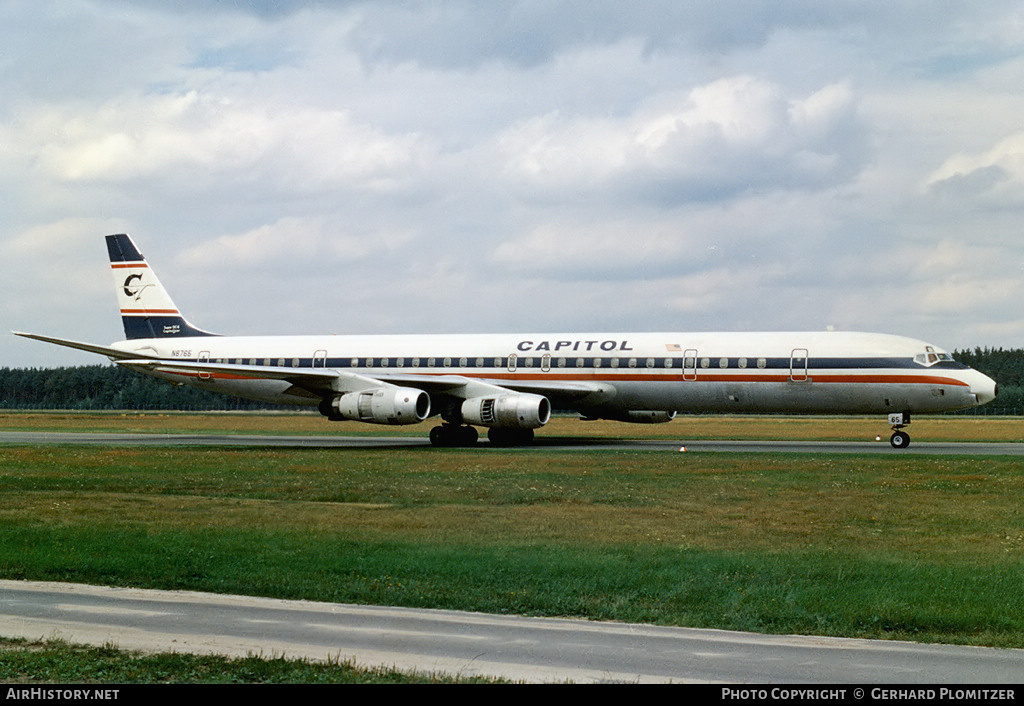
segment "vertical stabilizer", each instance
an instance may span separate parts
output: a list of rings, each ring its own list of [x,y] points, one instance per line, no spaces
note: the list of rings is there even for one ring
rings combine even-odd
[[[214,335],[195,328],[184,319],[166,291],[148,265],[145,259],[127,234],[106,235],[106,241],[126,338],[130,339],[176,337],[205,336]]]

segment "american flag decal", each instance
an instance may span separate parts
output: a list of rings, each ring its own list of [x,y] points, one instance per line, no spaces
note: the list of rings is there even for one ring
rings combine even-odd
[[[680,345],[678,344],[666,344],[666,350],[669,351],[678,352],[682,350]]]

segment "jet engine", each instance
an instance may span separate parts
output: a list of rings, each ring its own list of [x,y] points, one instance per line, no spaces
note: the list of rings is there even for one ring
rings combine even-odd
[[[541,427],[549,421],[552,407],[546,397],[527,393],[511,393],[502,395],[471,398],[464,401],[461,406],[462,417],[466,423],[496,428],[507,428],[530,429]]]
[[[402,425],[419,423],[430,415],[430,398],[426,392],[412,388],[381,387],[362,391],[347,393],[321,402],[319,411],[333,421],[348,420],[379,424]]]

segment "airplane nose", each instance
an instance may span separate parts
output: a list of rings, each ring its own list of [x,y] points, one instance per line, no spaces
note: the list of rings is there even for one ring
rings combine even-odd
[[[998,392],[998,388],[997,384],[994,380],[983,374],[975,371],[976,373],[971,382],[970,387],[971,391],[976,397],[979,405],[983,405],[995,399]]]

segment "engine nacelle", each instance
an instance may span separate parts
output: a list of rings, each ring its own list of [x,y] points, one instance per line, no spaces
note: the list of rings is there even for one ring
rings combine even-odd
[[[381,387],[362,391],[347,393],[323,402],[320,406],[320,412],[333,421],[348,420],[379,424],[402,425],[419,423],[430,415],[430,399],[426,392],[412,388]]]
[[[496,428],[508,428],[531,429],[541,427],[549,421],[552,407],[546,397],[527,393],[511,393],[500,395],[467,399],[462,403],[461,412],[466,423]]]

